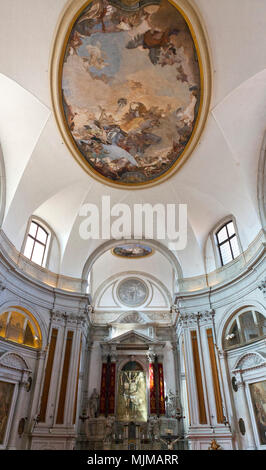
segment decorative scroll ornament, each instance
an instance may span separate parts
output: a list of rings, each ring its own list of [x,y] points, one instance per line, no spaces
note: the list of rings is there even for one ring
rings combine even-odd
[[[145,323],[145,321],[140,315],[138,312],[132,312],[124,317],[124,318],[120,320],[120,323]]]
[[[241,370],[244,371],[242,370],[250,369],[262,366],[266,366],[266,362],[265,358],[259,353],[257,352],[254,352],[246,354],[239,359],[238,360],[234,368],[234,372]]]

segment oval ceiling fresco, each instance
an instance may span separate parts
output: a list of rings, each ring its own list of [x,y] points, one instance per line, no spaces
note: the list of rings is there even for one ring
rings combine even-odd
[[[136,243],[134,244],[125,244],[117,246],[116,247],[112,249],[112,254],[129,259],[136,259],[145,257],[150,255],[153,254],[153,249],[150,247],[146,245]]]
[[[67,134],[71,141],[71,150],[96,178],[104,179],[108,184],[132,187],[154,183],[167,176],[175,169],[193,138],[201,106],[202,82],[200,63],[194,36],[181,12],[172,4],[166,0],[159,1],[145,0],[137,3],[133,0],[119,1],[94,0],[83,5],[70,25],[61,56],[59,76],[59,93],[61,100],[61,110]]]

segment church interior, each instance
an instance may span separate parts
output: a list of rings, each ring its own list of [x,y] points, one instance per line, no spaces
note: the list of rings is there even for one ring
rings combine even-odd
[[[266,3],[261,0],[10,0],[0,2],[0,291],[0,450],[266,450],[266,288],[265,265],[266,179],[266,106],[265,31]],[[144,219],[151,207],[153,219]]]

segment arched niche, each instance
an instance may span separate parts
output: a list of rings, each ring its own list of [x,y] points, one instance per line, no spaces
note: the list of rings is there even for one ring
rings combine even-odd
[[[11,343],[17,344],[21,346],[25,346],[29,347],[33,349],[41,349],[42,345],[42,334],[41,329],[35,317],[26,309],[20,306],[9,306],[4,309],[2,305],[0,316],[0,338],[7,341]]]
[[[148,417],[148,396],[147,392],[148,386],[148,376],[144,365],[142,365],[140,361],[134,358],[129,359],[126,360],[121,363],[118,369],[117,400],[116,407],[116,416],[117,420],[127,422],[146,422]]]

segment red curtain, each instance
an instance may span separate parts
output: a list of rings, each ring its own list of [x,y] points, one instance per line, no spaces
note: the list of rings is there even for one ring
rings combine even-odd
[[[159,363],[158,366],[158,376],[159,388],[159,411],[160,415],[164,415],[165,413],[165,405],[164,386],[164,381],[163,368],[163,364]]]
[[[105,406],[106,388],[106,379],[107,369],[107,365],[108,364],[104,363],[102,365],[102,371],[101,384],[100,403],[100,414],[105,414]]]
[[[102,366],[101,388],[100,399],[100,414],[105,414],[106,412],[106,395],[108,398],[108,413],[110,414],[114,414],[115,410],[115,387],[116,369],[116,365],[117,364],[113,363],[108,364],[110,368],[110,378],[108,392],[107,389],[107,363],[103,363]]]
[[[150,389],[150,414],[156,414],[156,395],[155,384],[154,369],[154,365],[155,364],[151,363],[149,365],[149,371]]]
[[[108,394],[109,398],[109,405],[108,410],[109,414],[114,414],[115,410],[115,387],[116,369],[116,365],[115,363],[111,363],[110,366],[110,382]]]

